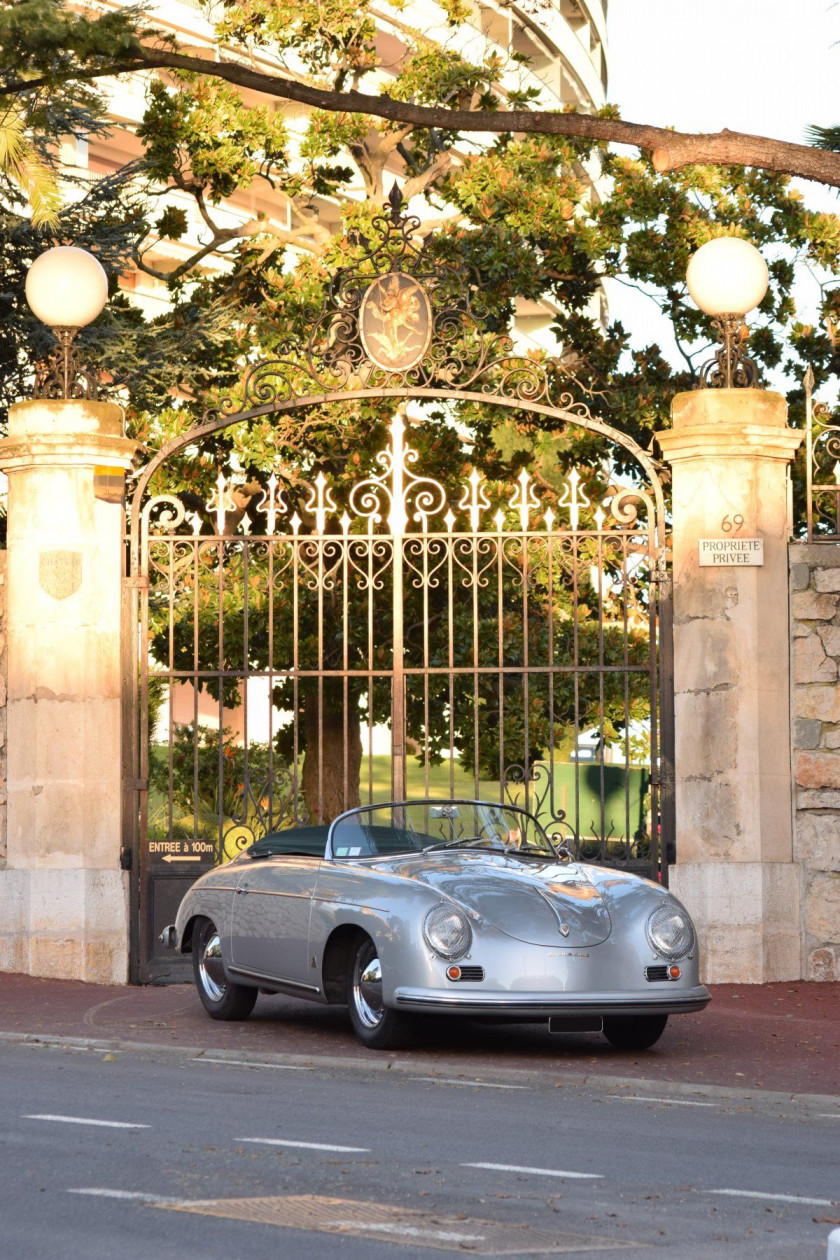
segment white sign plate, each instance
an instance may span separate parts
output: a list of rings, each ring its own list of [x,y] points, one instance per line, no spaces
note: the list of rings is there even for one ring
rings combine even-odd
[[[718,538],[718,539],[699,539],[699,567],[726,567],[763,566],[764,562],[763,538]]]

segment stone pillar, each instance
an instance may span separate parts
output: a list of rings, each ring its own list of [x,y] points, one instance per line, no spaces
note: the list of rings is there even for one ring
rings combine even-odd
[[[121,824],[120,622],[125,516],[118,485],[137,447],[123,436],[123,409],[108,402],[32,400],[10,408],[8,437],[0,441],[0,466],[9,477],[7,608],[8,660],[8,830],[6,866],[0,870],[0,969],[107,983],[124,983],[128,976],[128,876],[120,868]]]
[[[749,389],[706,389],[676,396],[672,409],[673,429],[656,435],[673,477],[674,666],[675,690],[677,861],[670,874],[670,886],[695,917],[703,950],[706,981],[756,983],[800,977],[799,871],[792,858],[789,629],[787,583],[788,502],[787,469],[803,437],[786,426],[786,402],[779,394]],[[764,565],[699,566],[699,540],[763,540]]]

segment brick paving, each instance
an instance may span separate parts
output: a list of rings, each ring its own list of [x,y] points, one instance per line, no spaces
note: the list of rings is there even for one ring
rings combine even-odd
[[[629,1077],[840,1096],[840,983],[789,982],[759,986],[714,985],[712,1002],[705,1012],[673,1018],[658,1046],[642,1054],[619,1054],[598,1035],[550,1035],[543,1025],[487,1026],[464,1020],[426,1020],[421,1038],[408,1053],[427,1070],[440,1065],[463,1072],[478,1072],[487,1067]],[[383,1058],[381,1053],[364,1050],[351,1033],[344,1008],[324,1007],[279,996],[261,996],[250,1020],[235,1025],[208,1019],[192,986],[110,987],[0,973],[0,1033],[97,1039],[265,1055],[299,1055],[316,1059]]]

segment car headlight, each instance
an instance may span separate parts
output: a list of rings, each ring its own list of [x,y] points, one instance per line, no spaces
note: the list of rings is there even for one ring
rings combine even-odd
[[[472,941],[472,932],[468,919],[458,907],[450,904],[442,904],[435,907],[427,914],[423,926],[423,935],[430,948],[439,956],[448,960],[460,958],[469,951]]]
[[[669,959],[676,960],[683,958],[694,949],[696,941],[693,925],[687,913],[675,899],[668,897],[649,915],[646,927],[647,939],[655,953]]]

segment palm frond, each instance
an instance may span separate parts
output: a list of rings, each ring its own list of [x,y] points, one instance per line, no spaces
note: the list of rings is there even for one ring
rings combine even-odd
[[[840,125],[825,127],[813,125],[806,128],[805,135],[806,142],[812,145],[829,151],[840,152]]]
[[[56,174],[43,160],[35,147],[27,137],[23,112],[11,105],[0,116],[0,169],[19,189],[30,202],[32,224],[37,227],[55,227],[58,222],[58,214],[61,204],[61,195]]]

